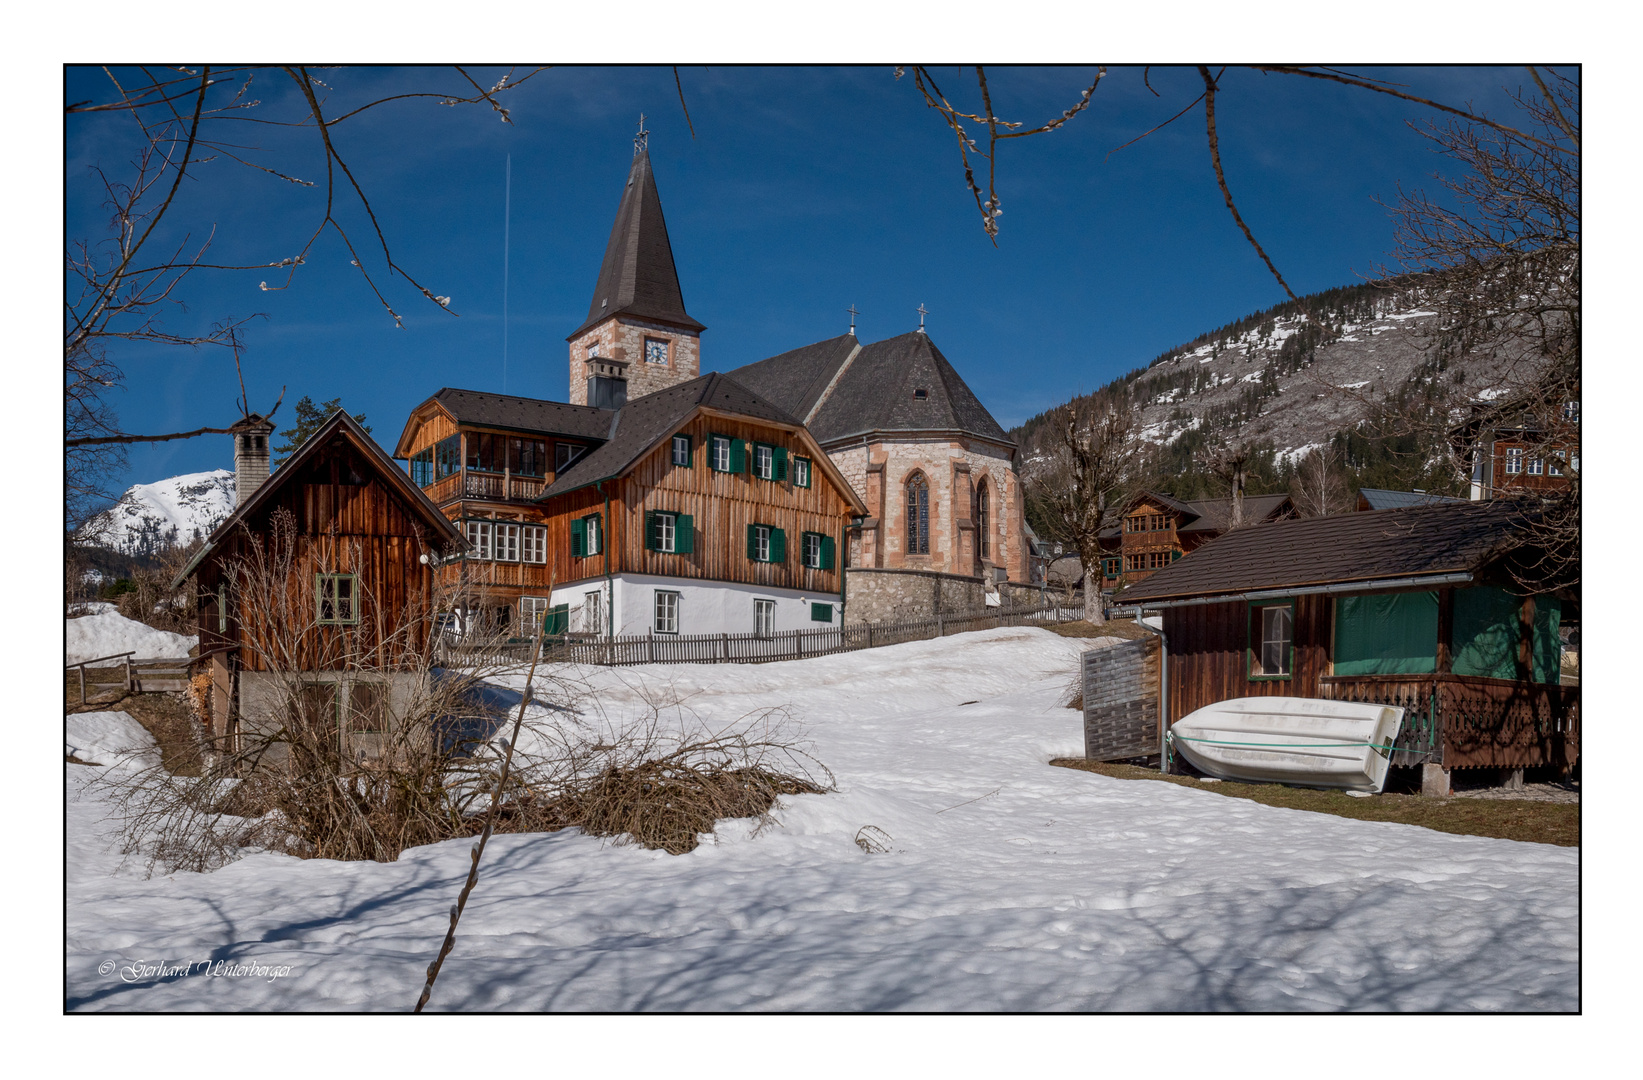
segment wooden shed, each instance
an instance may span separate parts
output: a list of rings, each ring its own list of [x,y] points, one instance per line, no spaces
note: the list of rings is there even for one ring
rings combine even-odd
[[[1579,687],[1560,686],[1560,620],[1575,614],[1579,592],[1567,588],[1529,595],[1518,583],[1522,566],[1534,556],[1519,545],[1534,511],[1530,504],[1494,501],[1439,504],[1267,524],[1227,533],[1128,591],[1124,598],[1146,612],[1161,612],[1166,655],[1165,715],[1169,724],[1210,703],[1244,696],[1279,695],[1383,703],[1407,709],[1392,764],[1507,769],[1543,766],[1572,769],[1579,754]]]
[[[176,586],[192,576],[199,598],[200,666],[211,675],[210,713],[214,739],[232,738],[240,723],[277,710],[276,698],[296,679],[307,707],[335,716],[345,739],[352,714],[361,730],[378,730],[389,721],[428,649],[436,578],[425,555],[446,555],[462,543],[455,528],[353,419],[339,409],[269,478],[241,493],[242,501],[180,574]]]

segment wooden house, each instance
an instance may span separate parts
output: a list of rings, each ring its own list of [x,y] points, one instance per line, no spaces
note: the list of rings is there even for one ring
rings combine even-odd
[[[336,720],[343,735],[378,732],[394,713],[427,649],[435,585],[430,563],[460,544],[456,529],[352,418],[338,410],[276,471],[268,471],[267,423],[254,416],[235,434],[239,503],[180,574],[174,588],[193,577],[199,598],[200,662],[211,675],[211,721],[215,737],[232,736],[238,722],[259,723],[277,712],[296,681],[305,707]]]
[[[1577,482],[1580,474],[1580,401],[1572,400],[1550,409],[1531,410],[1514,401],[1476,405],[1472,416],[1449,432],[1450,447],[1471,476],[1470,497],[1476,501],[1519,494],[1555,496]]]
[[[1579,754],[1579,689],[1559,685],[1559,624],[1578,604],[1577,594],[1524,595],[1515,582],[1533,553],[1502,554],[1527,527],[1533,506],[1502,500],[1438,504],[1272,523],[1230,532],[1130,589],[1123,599],[1148,612],[1161,611],[1168,670],[1164,688],[1169,723],[1213,702],[1246,696],[1279,695],[1376,702],[1402,706],[1408,711],[1392,764],[1471,768],[1573,767]]]
[[[1101,533],[1103,587],[1117,589],[1135,585],[1233,527],[1235,517],[1246,525],[1274,521],[1294,516],[1294,506],[1288,495],[1245,496],[1236,508],[1233,499],[1181,500],[1159,493],[1144,490],[1133,497],[1121,512],[1119,525]]]
[[[866,508],[802,424],[724,375],[713,373],[633,399],[612,410],[444,389],[412,413],[396,453],[411,462],[413,477],[461,529],[467,545],[464,560],[441,571],[460,577],[471,617],[516,633],[632,634],[771,633],[838,623],[843,594],[842,531]],[[515,447],[575,446],[522,484],[514,474]],[[470,448],[505,443],[507,457],[486,462]]]

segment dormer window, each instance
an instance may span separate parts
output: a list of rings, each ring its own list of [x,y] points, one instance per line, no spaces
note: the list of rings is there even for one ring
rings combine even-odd
[[[928,390],[925,388],[918,388],[914,390],[913,396],[915,400],[926,400],[928,397]]]

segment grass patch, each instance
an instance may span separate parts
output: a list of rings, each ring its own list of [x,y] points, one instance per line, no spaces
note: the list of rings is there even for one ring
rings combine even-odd
[[[1360,799],[1341,792],[1291,787],[1275,784],[1252,784],[1227,780],[1207,784],[1193,777],[1162,774],[1153,769],[1079,759],[1053,759],[1052,765],[1096,773],[1117,779],[1161,781],[1267,805],[1324,813],[1346,818],[1413,825],[1447,833],[1479,836],[1574,847],[1579,847],[1580,805],[1505,799],[1436,798],[1398,794],[1383,794]]]
[[[1136,625],[1133,619],[1112,619],[1103,624],[1097,625],[1084,620],[1061,623],[1046,624],[1044,628],[1063,637],[1078,638],[1090,638],[1113,637],[1129,640],[1154,636],[1148,631]]]

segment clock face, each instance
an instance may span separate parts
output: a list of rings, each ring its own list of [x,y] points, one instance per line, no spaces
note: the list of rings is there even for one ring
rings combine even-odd
[[[645,339],[645,357],[647,362],[657,364],[666,364],[668,357],[668,345],[666,341],[654,339]]]

